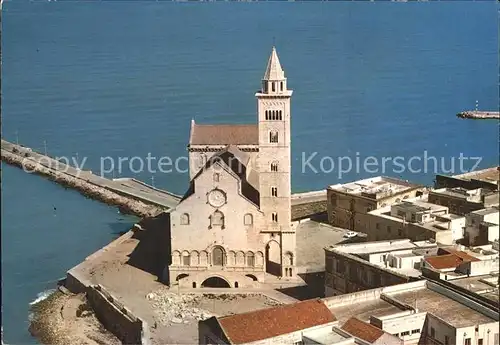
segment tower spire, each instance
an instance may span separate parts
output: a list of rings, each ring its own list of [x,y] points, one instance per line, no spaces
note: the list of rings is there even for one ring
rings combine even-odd
[[[272,51],[270,56],[268,62],[265,74],[263,79],[267,81],[273,80],[274,81],[279,81],[285,79],[284,71],[283,70],[281,66],[277,52],[275,46],[273,45]]]

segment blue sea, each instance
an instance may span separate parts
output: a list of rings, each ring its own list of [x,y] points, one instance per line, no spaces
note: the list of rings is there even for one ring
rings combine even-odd
[[[256,93],[274,42],[294,94],[292,102],[293,191],[324,189],[327,185],[383,174],[432,185],[435,172],[459,172],[458,157],[481,157],[479,169],[498,163],[498,121],[458,120],[456,112],[475,108],[498,110],[498,9],[495,2],[431,2],[427,3],[339,2],[187,3],[124,1],[96,2],[78,1],[16,1],[3,2],[2,136],[56,156],[75,157],[87,168],[99,173],[101,162],[115,160],[115,171],[105,173],[110,177],[133,177],[181,195],[189,182],[186,172],[162,173],[154,170],[138,172],[140,163],[116,165],[119,157],[185,157],[191,118],[201,123],[255,123]],[[4,340],[11,345],[37,343],[28,332],[30,302],[43,297],[71,267],[130,227],[137,220],[121,215],[114,209],[13,167],[2,165],[2,288]],[[423,172],[423,163],[414,160],[410,169],[395,172],[393,165],[363,168],[363,160],[369,159],[425,157],[435,157]],[[349,156],[354,167],[340,174],[338,163],[343,157],[343,170],[347,170]],[[463,168],[471,169],[476,160],[469,159]],[[311,165],[301,166],[312,154]]]

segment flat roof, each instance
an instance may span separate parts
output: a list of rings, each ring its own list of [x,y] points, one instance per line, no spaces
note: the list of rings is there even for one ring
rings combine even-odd
[[[411,223],[415,226],[419,226],[426,229],[434,232],[445,231],[450,231],[447,225],[449,221],[441,221],[443,218],[452,220],[453,219],[464,218],[466,217],[453,214],[447,214],[445,215],[436,215],[436,219],[428,221],[423,223],[406,221],[407,223]],[[390,212],[392,206],[386,206],[383,208],[379,208],[368,213],[380,217],[392,220],[396,222],[403,223],[403,218],[392,216]]]
[[[414,213],[429,211],[448,210],[448,207],[431,203],[418,200],[414,200],[412,201],[403,201],[399,203],[393,204],[392,207],[394,207],[406,210],[410,212],[416,212]]]
[[[326,248],[326,250],[334,251],[338,251],[350,254],[372,254],[384,252],[391,252],[408,249],[413,249],[425,247],[436,247],[438,244],[425,241],[413,242],[409,239],[397,239],[399,240],[383,241],[377,241],[357,243],[346,244],[335,246],[331,246]]]
[[[496,207],[490,207],[492,208],[488,208],[477,210],[470,213],[473,213],[479,215],[487,215],[497,213],[499,213],[499,209]]]
[[[470,179],[478,180],[495,183],[496,182],[500,180],[500,170],[499,172],[500,167],[490,167],[492,168],[488,168],[484,169],[453,176],[452,177],[465,180],[472,180]]]
[[[378,294],[371,292],[377,290],[398,302],[412,306],[416,304],[419,312],[427,312],[432,314],[443,320],[456,328],[469,327],[480,324],[498,322],[495,318],[490,317],[477,310],[473,309],[467,305],[471,302],[466,296],[459,296],[458,300],[463,298],[464,304],[433,289],[430,282],[422,281],[366,291],[367,301],[360,298],[352,298],[339,303],[335,303],[336,298],[341,302],[343,296],[330,297],[325,299],[332,312],[341,323],[352,317],[356,317],[364,321],[369,322],[370,316],[378,317],[382,317],[400,313],[404,310],[380,298]],[[394,291],[396,287],[399,291]],[[402,289],[405,285],[407,288]]]
[[[330,185],[328,189],[341,191],[350,194],[357,195],[368,194],[365,196],[374,195],[376,199],[382,198],[388,196],[423,186],[411,183],[407,181],[389,177],[381,176],[375,177],[343,184]]]

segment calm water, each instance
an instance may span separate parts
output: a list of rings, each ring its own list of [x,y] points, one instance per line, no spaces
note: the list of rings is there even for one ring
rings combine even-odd
[[[455,112],[474,107],[475,101],[484,109],[498,109],[497,68],[497,6],[492,2],[386,3],[216,3],[184,4],[153,2],[5,2],[3,16],[3,137],[42,150],[44,140],[51,155],[87,158],[85,167],[99,172],[100,157],[169,156],[174,158],[185,155],[191,117],[206,123],[228,122],[241,123],[254,122],[256,105],[254,93],[259,86],[274,38],[291,87],[295,90],[292,107],[293,165],[293,190],[319,189],[339,181],[338,170],[328,174],[301,171],[301,156],[319,152],[312,162],[318,169],[320,157],[359,156],[362,160],[368,156],[422,156],[425,149],[429,156],[447,157],[463,155],[483,157],[481,167],[495,164],[498,159],[498,126],[496,122],[458,120]],[[129,226],[135,220],[121,217],[115,209],[90,200],[35,176],[29,176],[14,168],[3,166],[2,241],[4,336],[8,343],[19,344],[36,343],[27,332],[29,304],[39,293],[51,288],[67,270]],[[181,173],[153,175],[155,184],[181,194],[188,181],[187,175]],[[432,183],[434,171],[427,173],[385,173],[424,183]],[[114,176],[133,176],[149,183],[153,173],[132,174],[126,163]],[[343,181],[367,177],[371,173],[353,171],[343,176]]]

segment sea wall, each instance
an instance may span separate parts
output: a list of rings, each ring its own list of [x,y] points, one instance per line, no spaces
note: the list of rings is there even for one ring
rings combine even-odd
[[[148,324],[143,320],[136,316],[100,285],[92,284],[86,273],[81,267],[88,266],[89,261],[96,261],[104,254],[118,245],[131,238],[134,234],[134,230],[131,230],[126,233],[106,246],[89,256],[81,263],[68,271],[64,286],[71,292],[75,294],[84,293],[90,306],[98,319],[106,329],[112,333],[125,344],[138,345],[136,344],[149,345],[149,331]]]
[[[327,211],[327,203],[326,199],[325,200],[307,203],[292,205],[292,211],[291,209],[292,216],[292,220],[299,220],[305,218],[309,218],[312,216],[317,215],[323,213]]]
[[[118,245],[128,240],[133,236],[135,231],[140,231],[138,230],[129,230],[129,231],[94,253],[85,258],[81,263],[76,266],[72,268],[67,272],[65,281],[64,286],[71,292],[75,294],[81,293],[85,293],[92,284],[82,268],[89,265],[89,261],[96,260],[101,256]],[[135,225],[133,229],[136,229]]]
[[[47,167],[39,163],[21,156],[2,149],[2,160],[9,164],[13,165],[36,174],[44,176],[53,181],[65,187],[75,189],[87,197],[101,201],[111,205],[118,206],[122,212],[132,214],[141,217],[153,217],[165,211],[165,209],[157,206],[147,204],[131,197],[121,195],[104,187],[98,186],[85,180]]]
[[[89,304],[92,308],[96,316],[106,329],[110,331],[126,345],[138,345],[136,344],[149,345],[150,336],[147,323],[136,316],[122,304],[116,300],[113,296],[100,285],[94,285],[88,287],[86,295]]]

